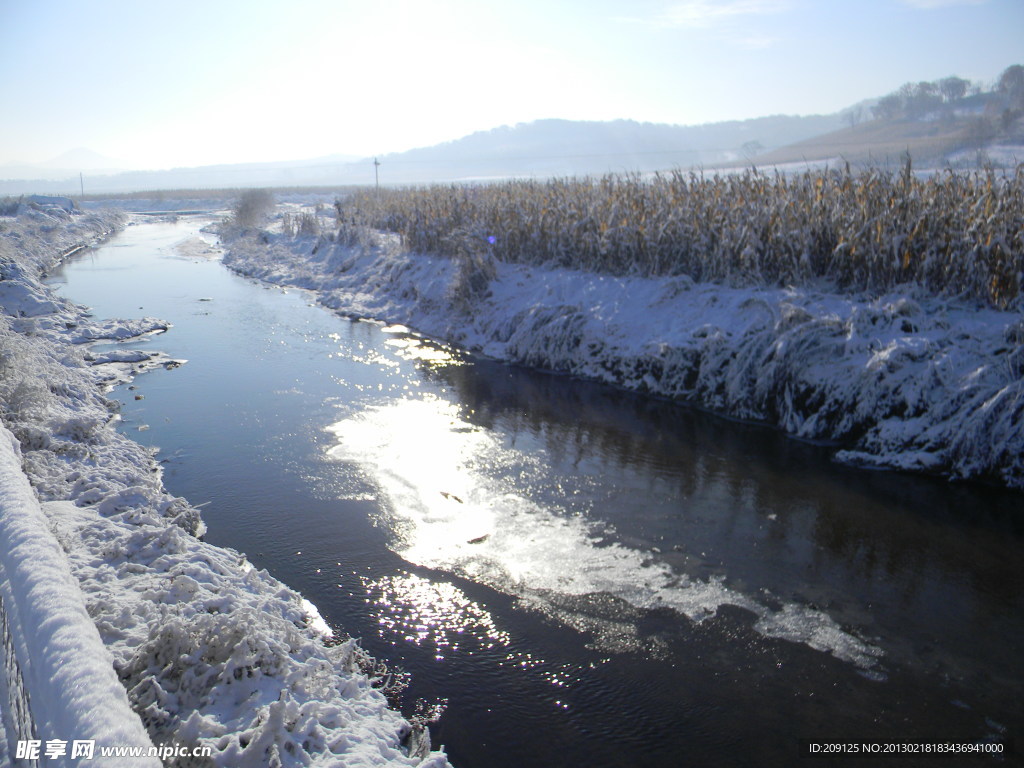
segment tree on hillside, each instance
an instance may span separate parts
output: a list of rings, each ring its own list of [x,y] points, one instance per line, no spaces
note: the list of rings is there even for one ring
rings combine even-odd
[[[944,103],[937,83],[922,81],[918,83],[906,83],[894,92],[881,98],[872,110],[874,117],[884,119],[894,119],[900,117],[919,118],[939,108]]]
[[[1010,109],[1024,108],[1024,66],[1018,65],[1011,65],[999,77],[995,90],[1008,100]]]
[[[941,80],[930,82],[906,83],[895,91],[881,98],[872,109],[873,116],[877,119],[893,119],[904,118],[917,119],[941,110],[944,105],[953,104],[969,95],[981,91],[968,80],[953,75]]]
[[[897,93],[893,93],[882,97],[878,101],[872,108],[872,113],[875,118],[885,120],[894,119],[902,114],[903,110],[903,101]]]
[[[970,86],[970,81],[954,76],[950,76],[939,81],[938,86],[940,93],[947,104],[964,98]]]
[[[936,109],[942,102],[937,84],[923,81],[912,86],[910,98],[906,101],[906,110],[911,117],[921,117]]]

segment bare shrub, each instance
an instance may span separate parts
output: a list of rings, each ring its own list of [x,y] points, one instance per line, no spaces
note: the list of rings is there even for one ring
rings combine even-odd
[[[12,197],[5,197],[0,200],[0,216],[16,216],[23,198],[21,197],[16,198]]]
[[[249,229],[261,225],[275,205],[274,195],[267,189],[251,189],[242,193],[234,206],[231,220],[233,225],[241,229]]]
[[[282,217],[282,233],[291,237],[318,237],[321,233],[321,228],[320,223],[316,215],[308,212],[302,212],[297,214],[285,213]]]
[[[476,233],[459,230],[447,237],[446,249],[456,260],[457,264],[454,278],[449,288],[449,296],[453,304],[464,311],[469,309],[477,300],[485,295],[490,283],[497,275],[496,264],[489,250],[487,238]]]
[[[40,382],[27,377],[18,377],[6,394],[6,415],[18,421],[27,421],[40,420],[44,418],[52,399],[50,391]]]

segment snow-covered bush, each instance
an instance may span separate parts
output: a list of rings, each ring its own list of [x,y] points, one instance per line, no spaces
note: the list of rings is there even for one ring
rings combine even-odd
[[[242,230],[260,226],[275,205],[274,195],[267,189],[251,189],[245,191],[240,195],[233,208],[229,225]]]
[[[0,216],[13,216],[17,214],[20,205],[22,201],[21,198],[5,197],[0,200]]]

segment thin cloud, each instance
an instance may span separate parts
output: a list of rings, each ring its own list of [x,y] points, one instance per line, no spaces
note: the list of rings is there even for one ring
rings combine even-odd
[[[675,3],[654,20],[661,26],[691,28],[709,28],[724,22],[742,17],[775,14],[789,10],[792,5],[788,0],[684,0]]]
[[[984,4],[988,0],[899,0],[903,4],[917,9],[930,10],[947,7]]]
[[[781,38],[776,37],[752,35],[752,36],[730,38],[729,41],[737,47],[749,50],[762,50],[770,48],[781,42]]]

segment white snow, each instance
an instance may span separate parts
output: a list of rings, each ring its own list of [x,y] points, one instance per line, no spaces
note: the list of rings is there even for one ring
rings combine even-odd
[[[57,536],[69,546],[69,557],[85,592],[93,620],[105,636],[122,680],[155,741],[162,743],[201,743],[213,746],[215,764],[243,768],[278,764],[367,766],[416,765],[418,761],[406,755],[398,742],[411,730],[364,673],[372,665],[353,639],[328,647],[321,640],[330,630],[312,605],[264,572],[252,568],[238,552],[204,543],[174,525],[140,519],[139,509],[145,509],[145,493],[131,488],[87,510],[65,500],[43,504]],[[437,753],[419,765],[440,767],[448,763]]]
[[[976,149],[966,149],[955,152],[947,156],[946,161],[954,167],[989,164],[998,168],[1015,169],[1024,159],[1024,144],[994,144],[980,150]]]
[[[30,696],[36,732],[50,739],[76,740],[94,739],[97,746],[152,745],[138,717],[130,708],[128,699],[70,570],[65,554],[56,540],[22,469],[20,448],[8,429],[0,427],[0,538],[5,544],[0,550],[0,591],[19,660],[20,672]],[[160,766],[159,759],[142,759],[139,765]],[[96,760],[96,765],[113,765],[117,759]],[[64,765],[78,763],[69,759]]]
[[[325,237],[243,236],[229,242],[224,262],[236,271],[271,282],[317,290],[320,302],[346,315],[406,324],[419,332],[496,358],[592,379],[643,392],[678,399],[734,417],[766,422],[800,438],[836,442],[836,460],[859,465],[923,471],[1024,487],[1024,322],[1021,311],[995,311],[967,301],[929,296],[911,285],[883,296],[836,294],[821,288],[759,288],[698,284],[684,276],[663,278],[613,277],[568,270],[499,263],[487,289],[467,299],[456,260],[408,252],[395,236],[365,231],[354,246]]]
[[[265,572],[253,569],[238,552],[205,544],[195,536],[204,529],[197,510],[184,500],[170,496],[162,486],[159,466],[149,451],[115,431],[116,411],[100,390],[149,366],[172,362],[157,353],[118,350],[115,343],[167,328],[156,319],[99,323],[40,283],[40,277],[74,247],[95,240],[123,223],[120,213],[71,214],[58,208],[46,208],[0,218],[0,463],[0,533],[5,611],[16,611],[24,630],[16,654],[31,676],[26,678],[41,739],[70,737],[88,719],[90,736],[126,745],[152,743],[211,747],[216,766],[446,766],[442,752],[412,757],[403,743],[413,729],[374,686],[375,663],[352,641],[323,642],[331,632],[314,606]],[[91,351],[94,341],[103,340],[105,351]],[[7,738],[17,738],[6,721]],[[83,682],[88,674],[102,682]]]
[[[128,705],[128,698],[87,610],[78,586],[23,471],[17,442],[8,430],[0,426],[0,539],[5,545],[0,553],[0,591],[17,655],[20,673],[31,695],[33,719],[38,733],[60,739],[96,739],[96,745],[152,745],[141,722]],[[143,760],[140,765],[160,766],[159,759]],[[97,760],[95,765],[114,765],[115,759]]]

